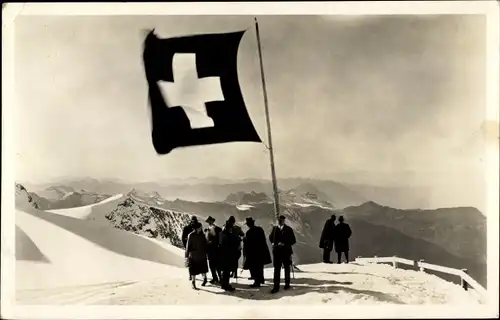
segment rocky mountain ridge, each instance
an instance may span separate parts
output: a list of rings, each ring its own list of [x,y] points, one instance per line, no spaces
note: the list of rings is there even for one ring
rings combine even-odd
[[[110,225],[116,228],[129,231],[149,237],[167,241],[177,247],[182,248],[182,243],[181,238],[183,227],[189,223],[190,219],[190,214],[175,212],[144,204],[127,196],[123,201],[119,203],[115,209],[105,215]]]

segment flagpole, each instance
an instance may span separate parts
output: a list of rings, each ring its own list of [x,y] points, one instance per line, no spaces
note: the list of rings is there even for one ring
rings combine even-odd
[[[280,213],[279,200],[278,190],[274,160],[273,148],[272,141],[270,121],[267,93],[265,81],[264,71],[262,57],[260,38],[259,28],[256,16],[254,17],[255,23],[258,48],[260,66],[262,86],[263,91],[265,111],[266,117],[267,128],[270,159],[271,170],[274,201],[274,206],[276,217],[279,217]]]

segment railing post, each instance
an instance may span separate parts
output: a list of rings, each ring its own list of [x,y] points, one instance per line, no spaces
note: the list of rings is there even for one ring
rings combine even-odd
[[[461,285],[463,288],[463,289],[467,291],[468,289],[468,284],[462,276],[461,278]],[[460,270],[466,274],[468,274],[468,270],[466,269],[462,269]]]
[[[397,260],[396,261],[397,257],[395,256],[393,256],[393,267],[396,268],[398,267]]]
[[[426,261],[424,259],[420,259],[419,262],[419,269],[422,273],[424,270],[424,269],[421,265],[421,263],[423,263]]]
[[[377,264],[378,263],[376,254],[374,257],[374,263]]]

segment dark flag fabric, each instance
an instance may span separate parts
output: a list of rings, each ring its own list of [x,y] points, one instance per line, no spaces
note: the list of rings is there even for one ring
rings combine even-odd
[[[143,60],[148,86],[152,128],[152,142],[157,153],[161,155],[169,154],[174,148],[232,142],[262,142],[256,131],[247,111],[239,85],[237,69],[237,55],[240,42],[245,31],[226,33],[193,35],[173,38],[159,38],[152,30],[146,37],[144,43]]]

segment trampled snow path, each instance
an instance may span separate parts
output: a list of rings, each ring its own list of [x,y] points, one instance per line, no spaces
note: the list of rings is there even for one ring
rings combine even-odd
[[[34,304],[65,305],[71,304],[102,305],[164,305],[213,304],[330,304],[336,305],[357,304],[445,304],[478,305],[477,299],[457,285],[425,273],[395,269],[390,266],[349,264],[337,265],[316,264],[299,266],[303,272],[295,272],[291,291],[282,291],[274,295],[269,294],[272,269],[265,269],[267,284],[259,289],[249,288],[248,271],[244,272],[234,285],[237,290],[229,293],[209,284],[196,292],[190,287],[187,271],[183,266],[182,250],[165,243],[129,232],[116,229],[105,225],[68,216],[73,212],[58,212],[65,215],[31,209],[16,211],[16,299],[19,304],[26,305]],[[103,207],[110,202],[94,205],[91,209],[92,214],[104,212]]]
[[[456,285],[442,280],[437,277],[423,273],[412,271],[394,270],[391,266],[375,265],[359,265],[355,264],[331,265],[315,264],[301,266],[302,272],[296,272],[289,291],[282,290],[278,293],[273,295],[269,293],[272,275],[272,269],[266,269],[267,284],[260,288],[249,288],[248,272],[243,272],[243,277],[238,279],[238,283],[232,280],[236,291],[227,293],[216,286],[208,284],[196,291],[192,289],[188,280],[186,270],[182,268],[171,268],[165,272],[165,276],[149,280],[108,283],[92,286],[83,286],[19,292],[20,304],[80,304],[103,305],[178,305],[199,304],[203,305],[228,304],[328,304],[336,305],[357,304],[435,304],[478,305],[471,295]]]

